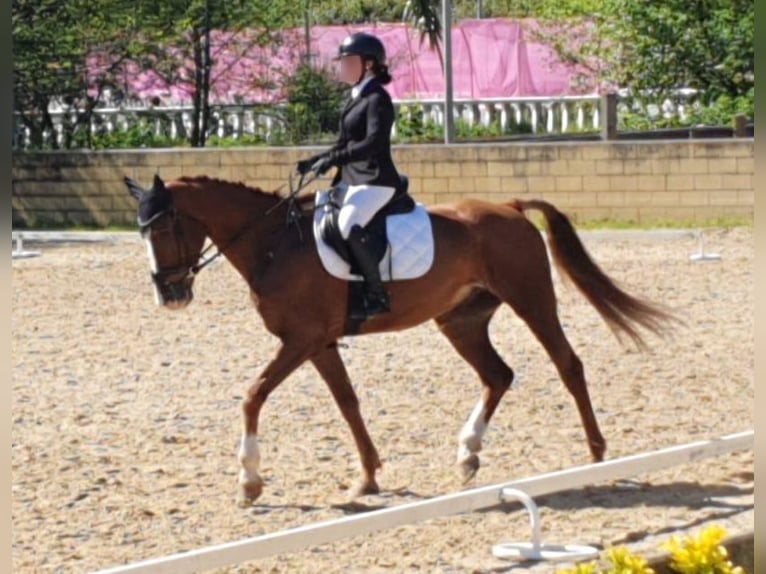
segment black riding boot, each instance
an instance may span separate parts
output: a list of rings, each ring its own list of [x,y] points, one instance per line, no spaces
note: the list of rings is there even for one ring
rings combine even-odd
[[[381,280],[378,263],[367,247],[367,235],[361,226],[355,225],[351,230],[347,242],[351,254],[365,281],[366,292],[365,301],[368,316],[389,312],[390,308],[389,296]]]

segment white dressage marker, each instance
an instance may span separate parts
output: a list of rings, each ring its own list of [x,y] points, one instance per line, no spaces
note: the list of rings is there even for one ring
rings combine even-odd
[[[495,557],[521,561],[531,560],[538,561],[544,560],[549,561],[555,561],[568,560],[573,561],[594,558],[598,555],[598,549],[592,546],[576,545],[561,545],[543,544],[541,540],[541,523],[537,506],[527,494],[520,490],[512,488],[503,488],[501,495],[504,501],[513,498],[519,499],[525,506],[529,514],[533,533],[532,542],[515,543],[502,543],[494,546],[491,551]]]
[[[16,241],[16,248],[12,252],[12,259],[21,258],[27,258],[40,256],[42,253],[39,251],[25,251],[23,247],[23,237],[21,233],[12,232],[12,241]]]
[[[740,450],[753,449],[755,432],[751,430],[717,438],[577,467],[502,484],[496,484],[437,497],[430,499],[334,520],[321,522],[252,538],[199,549],[103,570],[97,574],[184,574],[204,571],[267,557],[426,520],[469,512],[498,505],[506,500],[509,489],[521,491],[530,497],[546,495],[605,481],[628,478],[642,473],[664,469]]]
[[[690,255],[690,260],[695,261],[707,261],[720,260],[721,256],[716,253],[706,253],[705,250],[704,232],[701,229],[696,232],[696,234],[700,242],[700,250],[698,253]]]

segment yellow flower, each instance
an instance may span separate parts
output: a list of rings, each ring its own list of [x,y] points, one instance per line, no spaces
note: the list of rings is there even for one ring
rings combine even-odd
[[[618,547],[607,550],[607,556],[613,565],[608,574],[654,574],[654,570],[648,566],[647,560],[630,552],[627,547]]]
[[[694,536],[688,536],[681,539],[676,536],[671,537],[669,541],[660,546],[671,553],[671,560],[670,569],[681,574],[744,574],[744,570],[740,567],[734,567],[728,559],[728,553],[725,547],[721,544],[728,532],[719,525],[712,525]]]
[[[593,562],[577,564],[574,568],[568,569],[560,569],[556,570],[556,574],[597,574],[596,567],[597,564],[594,560]]]
[[[671,553],[670,570],[679,574],[746,574],[743,568],[733,565],[728,558],[728,553],[722,543],[728,533],[720,525],[713,525],[692,536],[682,537],[674,536],[660,546]],[[630,552],[626,547],[612,547],[605,552],[612,565],[608,570],[597,571],[597,562],[582,563],[571,569],[556,570],[556,574],[655,574],[654,570],[648,566],[647,560]]]

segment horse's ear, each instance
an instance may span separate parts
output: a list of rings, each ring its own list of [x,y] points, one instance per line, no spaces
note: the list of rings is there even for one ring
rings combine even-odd
[[[139,186],[136,181],[126,175],[124,178],[124,182],[128,188],[129,192],[136,200],[140,201],[144,194],[146,193],[144,189]]]
[[[153,188],[156,192],[162,190],[166,187],[164,182],[159,175],[160,174],[154,174]]]

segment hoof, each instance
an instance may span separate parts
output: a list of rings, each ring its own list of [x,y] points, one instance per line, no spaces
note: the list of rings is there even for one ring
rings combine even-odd
[[[263,491],[264,484],[262,480],[259,480],[246,483],[240,485],[241,488],[238,500],[238,505],[243,508],[252,505],[252,503],[260,497]]]
[[[476,474],[480,467],[479,455],[472,453],[462,460],[459,464],[463,484],[469,482]]]
[[[358,498],[367,495],[375,495],[380,493],[380,489],[376,481],[364,481],[360,482],[357,486],[352,489],[351,494],[351,498]]]
[[[604,441],[600,443],[590,443],[590,448],[593,462],[598,463],[603,461],[606,449],[606,445]]]

